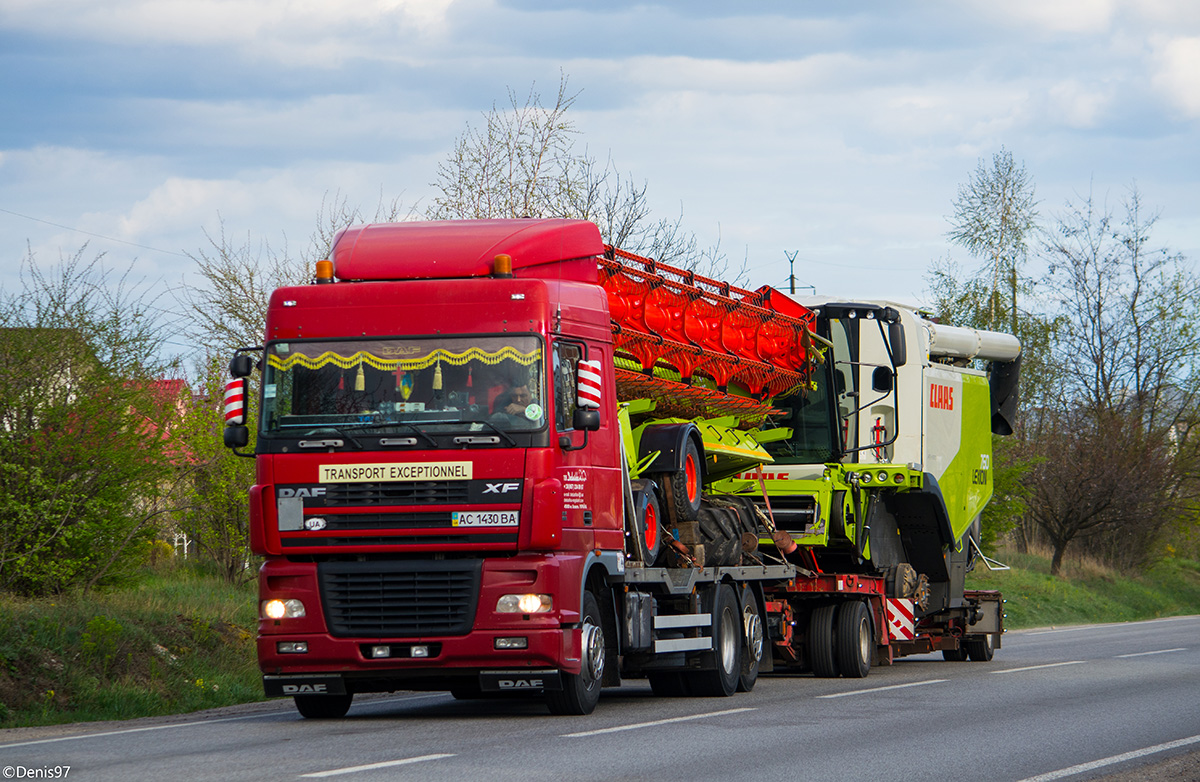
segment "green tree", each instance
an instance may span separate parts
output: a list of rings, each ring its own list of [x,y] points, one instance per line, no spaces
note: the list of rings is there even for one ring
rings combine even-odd
[[[137,292],[126,276],[116,277],[103,267],[103,254],[85,263],[86,246],[46,273],[29,253],[21,269],[22,290],[0,295],[0,589],[28,594],[54,593],[77,587],[85,589],[122,578],[141,563],[140,553],[155,534],[158,521],[169,511],[174,470],[166,458],[172,409],[154,382],[172,367],[160,358],[164,337],[152,300]]]

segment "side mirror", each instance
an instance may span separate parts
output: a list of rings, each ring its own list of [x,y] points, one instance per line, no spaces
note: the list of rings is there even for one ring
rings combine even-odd
[[[888,328],[888,337],[891,348],[892,357],[895,367],[900,367],[905,365],[907,360],[906,349],[906,338],[903,326],[899,321],[889,323]]]
[[[874,369],[872,375],[872,387],[874,391],[881,393],[889,393],[893,390],[894,384],[893,373],[888,367],[879,366]]]
[[[595,409],[584,408],[580,407],[575,409],[572,423],[574,429],[585,431],[595,431],[599,429],[601,421],[599,411]]]
[[[246,447],[249,443],[249,430],[247,426],[243,425],[232,425],[224,427],[223,438],[224,445],[229,448],[234,449]]]
[[[243,353],[239,353],[230,361],[229,368],[230,374],[235,378],[244,378],[248,377],[252,374],[254,363],[252,357]]]

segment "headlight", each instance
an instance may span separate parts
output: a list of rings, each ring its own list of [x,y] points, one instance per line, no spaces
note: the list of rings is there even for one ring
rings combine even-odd
[[[553,610],[553,601],[551,595],[543,594],[507,594],[498,599],[496,609],[497,613],[519,613],[528,614],[549,612]]]
[[[302,602],[296,599],[281,600],[276,598],[262,602],[262,613],[265,618],[277,620],[285,618],[301,618],[306,615],[305,608]]]

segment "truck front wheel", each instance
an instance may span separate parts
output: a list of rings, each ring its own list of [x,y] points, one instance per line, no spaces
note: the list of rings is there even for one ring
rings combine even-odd
[[[337,719],[345,716],[353,700],[353,694],[344,695],[295,695],[294,699],[297,710],[304,717],[308,719]]]
[[[579,674],[563,673],[562,678],[562,691],[546,691],[547,706],[553,715],[586,715],[593,711],[599,699],[606,662],[605,655],[605,641],[598,601],[589,590],[584,593],[581,621],[582,651],[582,666]]]

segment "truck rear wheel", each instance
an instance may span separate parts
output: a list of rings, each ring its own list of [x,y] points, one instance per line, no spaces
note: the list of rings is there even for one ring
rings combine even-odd
[[[754,592],[747,586],[742,592],[742,630],[743,634],[742,669],[737,688],[739,692],[750,692],[755,685],[758,675],[761,658],[764,652],[764,630]]]
[[[874,645],[869,614],[865,602],[858,600],[849,600],[838,606],[837,619],[835,630],[838,666],[842,675],[851,678],[864,678],[869,674],[874,650]]]
[[[606,662],[604,633],[598,602],[593,593],[587,590],[584,594],[581,616],[582,666],[579,674],[563,673],[562,678],[562,691],[546,691],[547,706],[553,715],[586,715],[593,711],[599,700]]]
[[[822,678],[832,678],[838,676],[838,671],[834,648],[834,619],[837,605],[824,605],[813,610],[810,617],[808,632],[808,644],[812,670],[815,676]]]
[[[713,625],[712,639],[715,665],[714,669],[688,673],[690,690],[694,695],[719,697],[733,695],[738,689],[742,672],[741,652],[743,643],[741,627],[741,613],[733,588],[727,584],[720,584],[715,590],[712,607]]]
[[[297,710],[304,717],[308,719],[338,719],[344,717],[350,707],[353,697],[352,693],[343,695],[295,695],[294,699]]]

